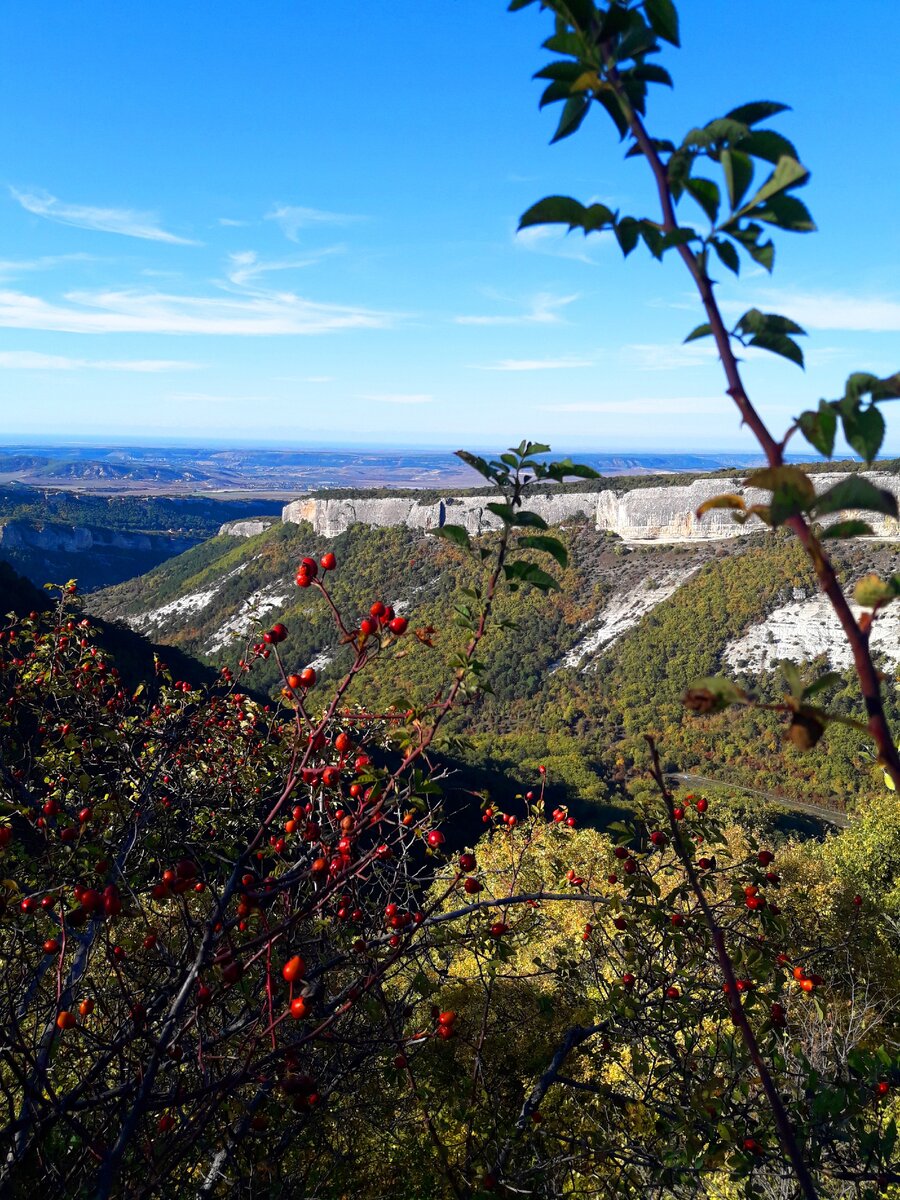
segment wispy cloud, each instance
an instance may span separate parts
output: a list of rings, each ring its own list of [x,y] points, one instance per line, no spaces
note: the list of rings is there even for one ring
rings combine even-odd
[[[242,396],[223,394],[213,394],[202,392],[178,392],[168,394],[167,400],[191,404],[219,404],[232,403],[249,404],[272,403],[274,399],[270,396]]]
[[[553,359],[507,359],[491,364],[475,365],[473,369],[485,371],[510,372],[521,372],[576,369],[592,367],[597,363],[594,359],[570,357],[562,357]]]
[[[530,226],[514,234],[515,245],[522,249],[594,265],[598,262],[597,255],[590,253],[594,249],[599,251],[614,242],[613,233],[606,231],[592,234],[589,240],[583,234],[574,232],[570,233],[560,226]]]
[[[397,315],[355,306],[319,303],[288,293],[232,297],[187,296],[136,290],[114,291],[73,291],[66,294],[62,304],[19,292],[0,290],[0,327],[82,333],[148,333],[258,336],[273,335],[313,335],[358,328],[379,329],[393,325]]]
[[[29,351],[0,352],[0,369],[67,371],[94,370],[151,373],[196,370],[201,368],[202,364],[188,361],[151,359],[143,360],[92,360],[45,354]]]
[[[277,260],[261,261],[255,251],[245,251],[229,254],[229,264],[226,271],[228,280],[237,287],[247,287],[256,279],[268,273],[303,268],[314,265],[323,259],[344,252],[346,248],[340,244],[305,254]]]
[[[755,305],[767,311],[775,310],[789,316],[807,329],[859,332],[900,332],[900,301],[887,297],[862,296],[838,293],[784,292],[772,290],[759,293]],[[727,301],[722,304],[723,310],[732,313],[742,312],[752,305],[745,302]]]
[[[726,397],[674,397],[670,398],[646,398],[591,401],[551,404],[538,406],[542,411],[561,413],[621,414],[635,416],[666,415],[672,417],[687,415],[708,415],[727,411],[728,402]]]
[[[217,225],[224,227],[246,227],[255,223],[248,220],[237,219],[225,217],[220,217],[217,221]]]
[[[265,219],[277,222],[285,236],[296,243],[300,229],[320,225],[347,225],[365,219],[359,215],[338,213],[302,206],[277,205],[266,215]]]
[[[670,370],[688,367],[698,367],[715,362],[718,356],[713,341],[684,344],[675,343],[627,344],[620,349],[620,358],[627,366],[642,370]],[[742,357],[747,352],[742,350]]]
[[[400,405],[418,405],[430,403],[434,400],[431,394],[415,393],[411,394],[403,393],[376,393],[374,394],[363,394],[359,398],[370,402]]]
[[[0,260],[0,279],[10,279],[26,273],[55,269],[56,267],[82,261],[96,261],[94,256],[86,253],[73,253],[69,254],[41,256],[27,260]]]
[[[465,325],[501,326],[557,324],[565,321],[559,312],[580,298],[579,294],[564,296],[543,292],[533,297],[527,311],[518,314],[498,315],[462,315],[454,318],[455,323]]]
[[[196,241],[172,233],[162,228],[156,214],[132,210],[70,204],[62,201],[47,192],[24,192],[10,187],[11,194],[21,206],[29,212],[60,224],[97,231],[109,232],[134,238],[181,245],[199,245]]]

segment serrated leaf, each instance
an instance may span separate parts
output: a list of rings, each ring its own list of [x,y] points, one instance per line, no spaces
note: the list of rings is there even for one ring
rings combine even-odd
[[[492,481],[496,478],[496,471],[482,458],[465,450],[459,450],[455,452],[455,456],[459,458],[474,469],[485,478]]]
[[[673,88],[673,82],[669,72],[657,64],[645,63],[640,63],[629,71],[630,76],[646,82],[653,82],[663,84]]]
[[[565,102],[562,114],[551,142],[552,145],[575,133],[583,121],[590,107],[590,97],[584,93],[572,96]]]
[[[521,536],[517,544],[521,547],[542,551],[551,555],[564,570],[568,565],[568,554],[564,545],[555,538],[537,535]]]
[[[618,97],[608,86],[604,86],[596,93],[594,98],[604,107],[616,126],[621,138],[625,137],[629,129],[629,123],[628,118],[623,109]]]
[[[790,111],[790,107],[779,102],[761,101],[759,102],[748,102],[732,110],[727,114],[729,118],[750,126],[758,123],[782,112]]]
[[[771,198],[762,206],[757,206],[753,212],[754,218],[790,232],[814,232],[817,228],[806,205],[795,197],[788,195],[778,195]]]
[[[752,337],[748,344],[753,347],[760,348],[786,358],[803,368],[804,364],[804,357],[801,347],[791,338],[784,334],[767,332],[762,332]]]
[[[555,479],[563,479],[572,477],[590,479],[597,479],[601,476],[596,470],[584,464],[576,464],[567,458],[548,465],[547,472]]]
[[[778,467],[768,467],[750,473],[744,481],[746,486],[774,492],[780,489],[792,488],[807,506],[813,503],[816,498],[814,486],[808,475],[800,467],[792,465],[783,465]]]
[[[465,548],[470,548],[470,539],[467,530],[462,526],[450,524],[444,525],[431,531],[434,536],[445,539]]]
[[[788,156],[798,160],[799,156],[795,146],[790,140],[771,130],[752,130],[746,137],[741,140],[741,150],[756,158],[775,164],[781,157]]]
[[[819,536],[821,540],[847,538],[859,536],[874,536],[874,531],[868,523],[859,519],[849,519],[842,521],[838,521],[824,529]]]
[[[654,33],[672,45],[680,46],[678,13],[672,0],[645,0],[644,9],[648,21]]]
[[[879,488],[863,476],[856,474],[848,476],[820,495],[817,499],[812,511],[818,516],[850,509],[878,512],[894,517],[898,517],[898,502],[894,494],[888,490]]]
[[[614,221],[615,215],[607,206],[600,204],[593,204],[587,207],[571,197],[559,196],[551,196],[543,199],[527,210],[520,219],[519,230],[530,226],[546,224],[566,224],[570,230],[581,228],[586,234],[609,227]]]

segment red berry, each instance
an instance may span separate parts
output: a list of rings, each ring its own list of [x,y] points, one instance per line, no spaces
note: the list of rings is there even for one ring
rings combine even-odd
[[[316,671],[311,667],[306,667],[299,674],[300,686],[306,689],[312,688],[316,684],[317,678]]]
[[[407,618],[400,616],[395,616],[389,623],[390,631],[398,637],[405,633],[408,626],[408,622]]]
[[[426,840],[430,848],[437,848],[445,842],[445,837],[441,831],[436,829],[428,832]]]
[[[336,559],[333,552],[327,552],[320,560],[320,564],[323,570],[328,571],[336,569]]]
[[[696,803],[696,808],[699,813],[705,813],[708,808],[708,802],[706,798],[701,797]]]

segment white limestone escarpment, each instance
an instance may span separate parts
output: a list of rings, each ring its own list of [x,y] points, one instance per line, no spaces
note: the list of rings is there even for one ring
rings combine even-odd
[[[629,542],[670,542],[728,538],[759,531],[763,526],[755,519],[742,526],[733,521],[730,510],[714,509],[699,519],[695,513],[700,504],[717,494],[730,493],[741,495],[747,505],[768,502],[769,493],[744,487],[739,476],[696,480],[688,484],[636,488],[621,492],[607,490],[530,496],[526,506],[540,515],[551,526],[577,520],[589,520],[598,531],[608,531]],[[282,510],[283,523],[309,522],[317,534],[331,539],[356,524],[375,526],[399,526],[427,530],[450,524],[463,525],[472,535],[498,528],[501,523],[485,506],[498,496],[487,493],[423,502],[414,497],[368,497],[364,494],[348,498],[312,497],[291,502]],[[844,513],[826,518],[825,523],[854,516],[865,518],[879,538],[900,539],[900,525],[896,519],[884,515]],[[900,477],[871,471],[864,476],[876,485],[900,495]],[[811,476],[818,493],[826,490],[847,476],[841,473],[824,473]]]

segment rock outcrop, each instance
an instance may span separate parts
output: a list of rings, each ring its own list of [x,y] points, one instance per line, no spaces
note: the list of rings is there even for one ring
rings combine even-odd
[[[585,520],[628,541],[674,542],[687,540],[729,538],[760,530],[760,522],[751,520],[744,526],[735,523],[729,510],[715,509],[698,519],[695,511],[705,500],[722,493],[740,494],[748,505],[767,502],[768,493],[743,487],[740,478],[699,479],[684,485],[634,488],[623,492],[608,490],[531,496],[527,506],[552,526]],[[499,519],[485,507],[497,497],[487,494],[423,502],[413,497],[374,498],[363,495],[350,498],[309,498],[293,501],[283,508],[282,521],[292,523],[309,522],[318,535],[333,538],[355,524],[375,526],[402,526],[426,530],[449,524],[463,525],[472,535],[500,527]],[[900,526],[896,520],[879,514],[844,514],[840,517],[863,515],[879,538],[900,538]],[[900,494],[900,478],[874,471],[866,476],[876,485]],[[836,472],[812,476],[818,492],[826,490],[845,476]]]
[[[55,553],[78,554],[99,550],[110,550],[146,553],[165,548],[167,555],[179,554],[197,544],[198,538],[178,535],[133,533],[94,527],[82,527],[51,523],[38,524],[26,521],[11,520],[0,524],[0,549],[5,550],[35,550]]]
[[[264,532],[273,524],[273,520],[261,519],[246,519],[222,524],[218,531],[218,536],[231,536],[245,538],[253,537]]]

